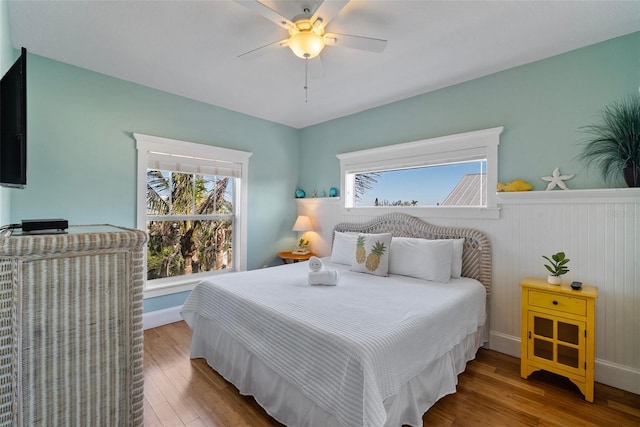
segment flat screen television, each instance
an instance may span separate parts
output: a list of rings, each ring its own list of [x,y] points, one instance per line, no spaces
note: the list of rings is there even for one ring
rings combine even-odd
[[[27,71],[26,67],[27,55],[27,50],[23,46],[20,56],[17,60],[2,78],[0,84],[0,186],[19,188],[25,188],[27,181],[27,83]]]

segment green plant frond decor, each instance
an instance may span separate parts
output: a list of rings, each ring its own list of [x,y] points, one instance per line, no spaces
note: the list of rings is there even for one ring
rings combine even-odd
[[[619,182],[625,169],[631,168],[630,172],[635,181],[635,185],[626,180],[629,186],[640,186],[640,94],[636,93],[628,96],[622,100],[606,107],[602,112],[602,123],[581,127],[580,130],[592,137],[583,143],[583,151],[578,157],[587,167],[596,166],[600,171],[605,181],[612,182]]]
[[[552,276],[560,276],[569,272],[570,271],[566,266],[570,259],[566,258],[565,252],[559,252],[551,256],[551,258],[543,255],[542,257],[550,263],[544,265],[549,272]]]

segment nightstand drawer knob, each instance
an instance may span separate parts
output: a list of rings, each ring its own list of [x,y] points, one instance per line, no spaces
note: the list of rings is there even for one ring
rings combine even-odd
[[[587,314],[587,299],[573,294],[571,296],[567,295],[560,295],[550,292],[544,292],[533,290],[529,290],[527,293],[527,299],[525,302],[532,306],[574,314],[583,316]]]

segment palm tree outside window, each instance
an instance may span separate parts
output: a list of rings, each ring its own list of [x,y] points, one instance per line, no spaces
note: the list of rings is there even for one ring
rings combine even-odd
[[[149,237],[147,256],[147,280],[186,275],[232,268],[233,252],[233,177],[203,175],[150,169],[147,172],[147,230]]]

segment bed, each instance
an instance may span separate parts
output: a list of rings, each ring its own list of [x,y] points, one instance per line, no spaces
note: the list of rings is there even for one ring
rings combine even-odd
[[[193,331],[191,358],[204,358],[211,367],[236,386],[242,395],[251,395],[274,418],[287,426],[381,426],[422,425],[422,415],[441,397],[455,392],[457,377],[487,339],[488,300],[491,280],[491,247],[487,236],[477,230],[434,226],[409,215],[394,213],[380,216],[370,222],[338,224],[334,229],[332,255],[322,259],[325,269],[339,272],[338,286],[310,286],[308,282],[309,267],[307,262],[218,276],[197,285],[183,306],[182,315]],[[405,242],[423,244],[449,248],[449,242],[459,242],[461,248],[459,274],[441,282],[410,274],[406,275],[397,268],[419,269],[423,263],[407,262],[413,255],[393,257]],[[386,246],[389,276],[354,271],[340,256],[356,250],[356,235],[373,239],[388,234],[393,236]],[[455,265],[455,249],[439,259],[448,258],[447,270]]]

